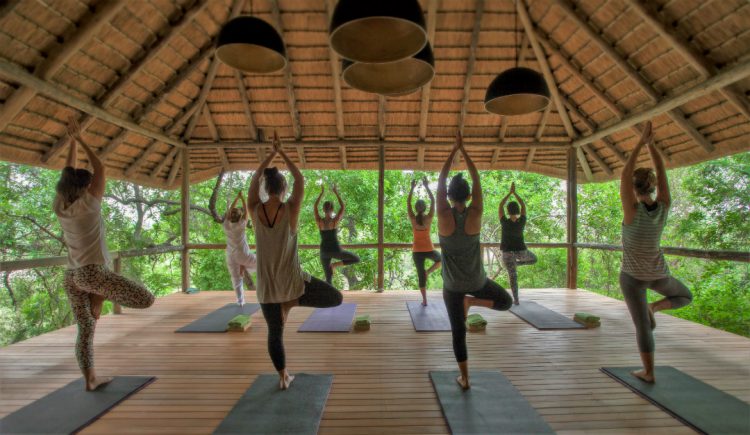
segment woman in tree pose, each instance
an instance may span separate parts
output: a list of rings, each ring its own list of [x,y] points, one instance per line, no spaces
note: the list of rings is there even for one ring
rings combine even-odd
[[[517,266],[524,265],[531,265],[537,263],[537,258],[535,254],[528,250],[525,244],[523,232],[527,221],[526,214],[526,205],[515,189],[515,183],[512,183],[509,193],[501,200],[498,210],[502,233],[501,238],[502,261],[508,273],[513,296],[514,304],[519,305],[519,300],[517,274]],[[505,205],[512,194],[518,202],[512,201],[507,204],[507,212],[510,217],[506,217],[505,212]]]
[[[78,328],[78,333],[75,352],[79,366],[85,379],[86,390],[91,391],[111,381],[111,377],[95,376],[93,341],[96,323],[100,316],[104,300],[108,300],[126,307],[135,308],[148,308],[154,303],[154,296],[143,286],[111,271],[108,267],[110,261],[105,238],[104,223],[101,214],[101,204],[106,184],[105,168],[95,153],[80,136],[80,127],[76,121],[71,121],[67,133],[70,138],[70,147],[65,166],[57,183],[53,209],[61,226],[68,251],[68,268],[65,273],[63,285],[69,300]],[[78,142],[82,146],[93,169],[93,173],[83,168],[76,168]]]
[[[463,146],[462,139],[459,133],[457,140],[440,173],[437,192],[438,228],[443,260],[442,275],[444,283],[443,296],[451,324],[454,353],[461,373],[456,380],[462,389],[468,389],[470,385],[468,370],[468,358],[466,344],[466,317],[471,306],[479,306],[499,310],[508,310],[512,303],[511,296],[498,284],[487,278],[483,265],[480,246],[481,219],[483,208],[483,199],[479,175],[475,165]],[[446,181],[456,154],[460,152],[464,158],[473,184],[471,188],[461,173],[455,175],[447,186]]]
[[[654,367],[654,352],[655,346],[652,332],[656,325],[654,317],[655,312],[667,309],[675,309],[688,305],[692,300],[692,294],[684,284],[671,276],[660,246],[660,238],[666,222],[671,200],[664,160],[655,147],[651,123],[647,122],[642,135],[622,171],[620,191],[623,212],[622,235],[623,253],[621,271],[619,279],[621,290],[636,328],[637,343],[644,368],[631,374],[649,383],[655,382]],[[635,168],[637,158],[645,144],[647,147],[656,172],[650,168]],[[647,292],[649,288],[666,297],[653,303],[647,303]]]
[[[301,306],[325,308],[341,305],[343,295],[333,286],[302,271],[299,261],[297,241],[298,220],[304,195],[304,177],[296,166],[283,150],[275,132],[272,152],[260,165],[252,178],[248,195],[248,206],[256,232],[257,254],[257,296],[268,327],[268,350],[272,361],[280,377],[279,389],[287,389],[295,378],[287,372],[283,342],[283,329],[289,310],[296,306]],[[291,195],[287,201],[283,201],[287,188],[286,178],[274,167],[267,168],[277,154],[283,159],[294,179]],[[268,200],[263,204],[260,199],[261,177]]]
[[[422,305],[427,306],[426,290],[427,276],[441,267],[442,258],[439,252],[435,250],[430,236],[431,228],[435,210],[433,194],[429,188],[426,176],[423,180],[423,185],[429,197],[430,201],[429,211],[426,215],[427,207],[425,201],[421,200],[417,200],[413,210],[412,205],[412,200],[417,181],[412,179],[410,190],[407,201],[407,211],[413,232],[413,239],[412,256],[417,270],[419,287],[422,297]],[[429,259],[434,262],[429,269],[425,271],[425,261]]]
[[[320,231],[321,240],[320,247],[320,257],[322,266],[325,274],[326,282],[331,284],[334,270],[339,267],[360,262],[360,258],[355,254],[341,249],[337,235],[339,224],[344,215],[345,209],[345,205],[335,185],[331,188],[338,200],[339,208],[334,216],[334,207],[332,201],[324,201],[323,206],[324,216],[319,215],[319,204],[325,192],[325,187],[321,185],[321,191],[314,204],[314,214],[316,222]],[[340,260],[332,263],[333,259]]]
[[[230,274],[238,305],[242,306],[245,302],[243,287],[243,277],[246,272],[255,272],[257,263],[255,254],[251,252],[247,242],[246,234],[246,230],[248,219],[248,210],[242,191],[239,191],[233,202],[227,210],[221,222],[227,240],[226,253],[227,266]],[[236,207],[239,200],[242,204],[241,208]]]

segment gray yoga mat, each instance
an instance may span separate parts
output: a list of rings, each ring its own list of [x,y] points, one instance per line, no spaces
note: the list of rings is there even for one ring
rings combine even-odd
[[[702,433],[711,434],[750,434],[750,405],[743,401],[670,366],[657,366],[655,370],[656,382],[651,385],[633,376],[629,373],[643,367],[607,367],[600,369],[605,373],[624,385],[640,396],[651,402],[687,425]]]
[[[428,300],[428,305],[423,307],[420,301],[407,301],[407,306],[416,332],[452,331],[447,311],[443,300],[434,299],[436,300]]]
[[[316,308],[304,323],[299,327],[298,332],[348,332],[351,330],[354,317],[356,310],[356,303],[343,303],[335,307],[327,308]]]
[[[245,304],[241,307],[235,303],[230,303],[210,313],[175,331],[181,333],[217,333],[226,332],[228,328],[228,323],[231,319],[240,314],[251,315],[260,309],[260,305],[255,303]]]
[[[523,301],[518,305],[513,305],[510,311],[518,317],[540,330],[567,329],[585,329],[585,327],[571,319],[532,301]]]
[[[92,392],[85,391],[85,383],[83,378],[73,381],[61,388],[4,417],[0,422],[0,434],[48,434],[75,433],[89,425],[119,403],[146,386],[153,381],[155,377],[118,376],[110,383]]]
[[[453,434],[554,434],[552,430],[538,413],[504,375],[496,371],[482,371],[470,372],[471,389],[463,391],[456,381],[459,371],[431,371],[430,376],[444,415]]]
[[[333,380],[332,374],[314,375],[301,373],[297,375],[288,390],[279,390],[279,377],[275,374],[260,375],[235,405],[214,432],[214,434],[273,434],[316,435]]]

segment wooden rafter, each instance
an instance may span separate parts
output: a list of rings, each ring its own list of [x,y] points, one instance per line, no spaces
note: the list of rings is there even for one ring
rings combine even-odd
[[[594,29],[587,20],[582,17],[568,4],[567,0],[555,0],[555,2],[591,39],[624,73],[627,77],[634,81],[645,94],[650,98],[652,102],[657,102],[660,98],[659,94],[646,79],[616,51],[612,45],[603,38],[602,34]],[[683,130],[687,134],[706,151],[710,152],[714,150],[714,146],[686,119],[684,114],[679,108],[675,107],[667,113],[676,125],[680,126]]]
[[[284,69],[285,83],[287,90],[287,97],[289,105],[289,109],[295,140],[301,140],[302,135],[299,112],[297,107],[292,74],[291,67],[288,62]],[[271,0],[273,21],[274,20],[276,28],[282,39],[284,39],[284,33],[281,18],[281,13],[278,0]]]
[[[458,127],[461,134],[463,135],[466,115],[470,98],[471,82],[476,61],[476,52],[480,35],[481,23],[484,10],[484,0],[477,0],[471,40],[469,58],[467,62],[467,70],[464,83],[462,103],[461,104]]]
[[[524,168],[528,169],[532,163],[535,156],[536,148],[532,147],[531,147],[528,152],[524,167]]]
[[[588,181],[590,181],[594,178],[589,164],[581,147],[577,147],[576,150],[576,154],[580,165]]]
[[[149,156],[160,146],[160,142],[154,140],[151,143],[139,156],[132,164],[125,169],[124,173],[126,177],[132,177],[143,164],[147,161]]]
[[[222,148],[217,148],[216,150],[218,155],[221,162],[222,167],[225,171],[229,171],[230,165],[230,163],[227,155],[225,150]]]
[[[173,186],[178,172],[180,168],[182,159],[182,154],[187,151],[183,150],[180,150],[178,155],[173,159],[171,167],[167,179],[166,186],[169,187]]]
[[[647,23],[677,51],[679,52],[704,79],[714,74],[718,71],[716,67],[685,40],[677,34],[673,28],[664,24],[645,4],[638,0],[626,0],[626,3]],[[747,103],[746,98],[730,87],[725,87],[719,90],[730,103],[741,113],[750,120],[750,108]]]
[[[153,180],[157,178],[166,165],[173,161],[179,150],[179,149],[173,147],[165,157],[153,168],[149,177]]]
[[[221,141],[220,137],[219,132],[212,115],[208,104],[204,102],[203,105],[203,112],[208,129],[211,136],[214,141]]]
[[[429,82],[421,89],[420,115],[419,134],[419,138],[422,142],[426,139],[430,104],[431,82]],[[427,15],[426,19],[428,40],[430,44],[435,40],[435,36],[437,24],[437,12],[439,8],[440,0],[429,0],[427,6]],[[420,161],[420,165],[422,165],[424,161]],[[421,153],[424,154],[424,150],[422,149]]]
[[[566,97],[565,102],[566,107],[571,115],[578,119],[584,126],[588,130],[589,134],[595,132],[598,127],[586,118]],[[623,163],[627,161],[626,157],[615,145],[610,139],[606,137],[602,139],[602,143]],[[611,169],[607,164],[606,169],[603,165],[602,167],[608,174],[612,174]],[[599,158],[598,154],[595,159]]]
[[[346,146],[342,144],[339,148],[341,163],[341,169],[346,170],[348,165],[347,162],[347,157]]]
[[[329,56],[331,67],[331,76],[333,85],[334,97],[334,101],[336,113],[336,123],[337,137],[342,140],[345,136],[345,130],[343,112],[343,107],[341,85],[341,61],[337,53],[333,50],[329,43]],[[330,21],[332,17],[335,4],[335,0],[326,0],[325,4],[327,12],[328,20]]]
[[[508,127],[509,123],[509,117],[507,116],[502,116],[501,118],[501,122],[499,132],[499,138],[500,142],[504,142]]]
[[[204,7],[208,3],[201,0],[197,0],[175,21],[167,24],[161,33],[160,38],[155,40],[152,44],[143,51],[141,57],[132,61],[128,70],[117,78],[113,84],[96,99],[97,103],[105,107],[110,106],[117,98],[134,77],[143,70],[145,66],[157,57],[161,49],[168,46],[174,35],[182,31]],[[67,137],[63,136],[41,157],[41,162],[45,163],[54,158],[63,148],[67,141]],[[86,115],[79,119],[82,130],[86,130],[95,121],[93,117]],[[103,157],[100,153],[100,158],[106,157],[110,150]]]
[[[183,140],[188,142],[199,119],[205,108],[205,103],[209,95],[215,79],[220,61],[215,55],[210,62],[206,73],[205,78],[198,95],[196,98],[196,102],[197,110],[190,119],[183,135]]]
[[[239,92],[245,118],[248,128],[249,136],[253,141],[257,141],[257,130],[250,104],[247,88],[244,81],[244,76],[242,72],[238,70],[234,70],[235,78],[237,82],[238,92]]]
[[[71,58],[94,36],[118,14],[127,3],[110,0],[101,2],[97,5],[95,13],[91,14],[79,25],[77,30],[62,44],[59,50],[51,52],[49,56],[35,68],[33,76],[44,81],[50,81]],[[15,91],[4,103],[0,115],[0,131],[4,130],[8,125],[36,95],[36,90],[32,87],[24,85]]]
[[[500,154],[500,148],[498,145],[493,151],[493,153],[491,159],[491,165],[493,168],[496,164],[499,158]]]

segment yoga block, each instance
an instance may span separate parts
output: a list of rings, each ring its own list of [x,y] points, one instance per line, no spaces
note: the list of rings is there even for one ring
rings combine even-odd
[[[250,316],[246,315],[237,315],[228,322],[228,326],[227,331],[232,332],[244,332],[248,330],[251,326],[251,320]]]
[[[589,313],[581,312],[579,313],[575,313],[573,320],[578,323],[588,328],[595,328],[601,325],[600,321],[600,317],[594,315]]]
[[[486,330],[487,322],[480,314],[471,314],[467,317],[466,324],[469,331],[474,332],[480,332]]]
[[[355,331],[366,331],[370,330],[371,320],[369,315],[360,315],[355,317],[354,326]]]

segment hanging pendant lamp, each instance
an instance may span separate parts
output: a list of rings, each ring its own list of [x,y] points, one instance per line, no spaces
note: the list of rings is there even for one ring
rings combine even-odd
[[[545,109],[550,101],[550,92],[542,75],[536,71],[525,67],[516,67],[507,70],[498,75],[487,88],[484,100],[486,110],[492,113],[508,116],[527,114]]]
[[[275,28],[265,21],[253,16],[239,16],[227,22],[222,28],[218,37],[216,55],[222,62],[233,68],[250,73],[258,73],[262,74],[275,72],[285,67],[287,62],[285,49],[283,40]]]
[[[342,67],[342,78],[349,86],[366,92],[378,94],[385,96],[396,96],[405,95],[416,91],[431,81],[435,74],[433,53],[429,42],[421,51],[414,56],[393,62],[379,63],[367,63],[344,60]]]
[[[376,63],[396,61],[413,56],[419,52],[427,42],[424,17],[419,2],[415,0],[340,0],[334,9],[329,30],[329,42],[334,51],[344,58],[357,62]]]

